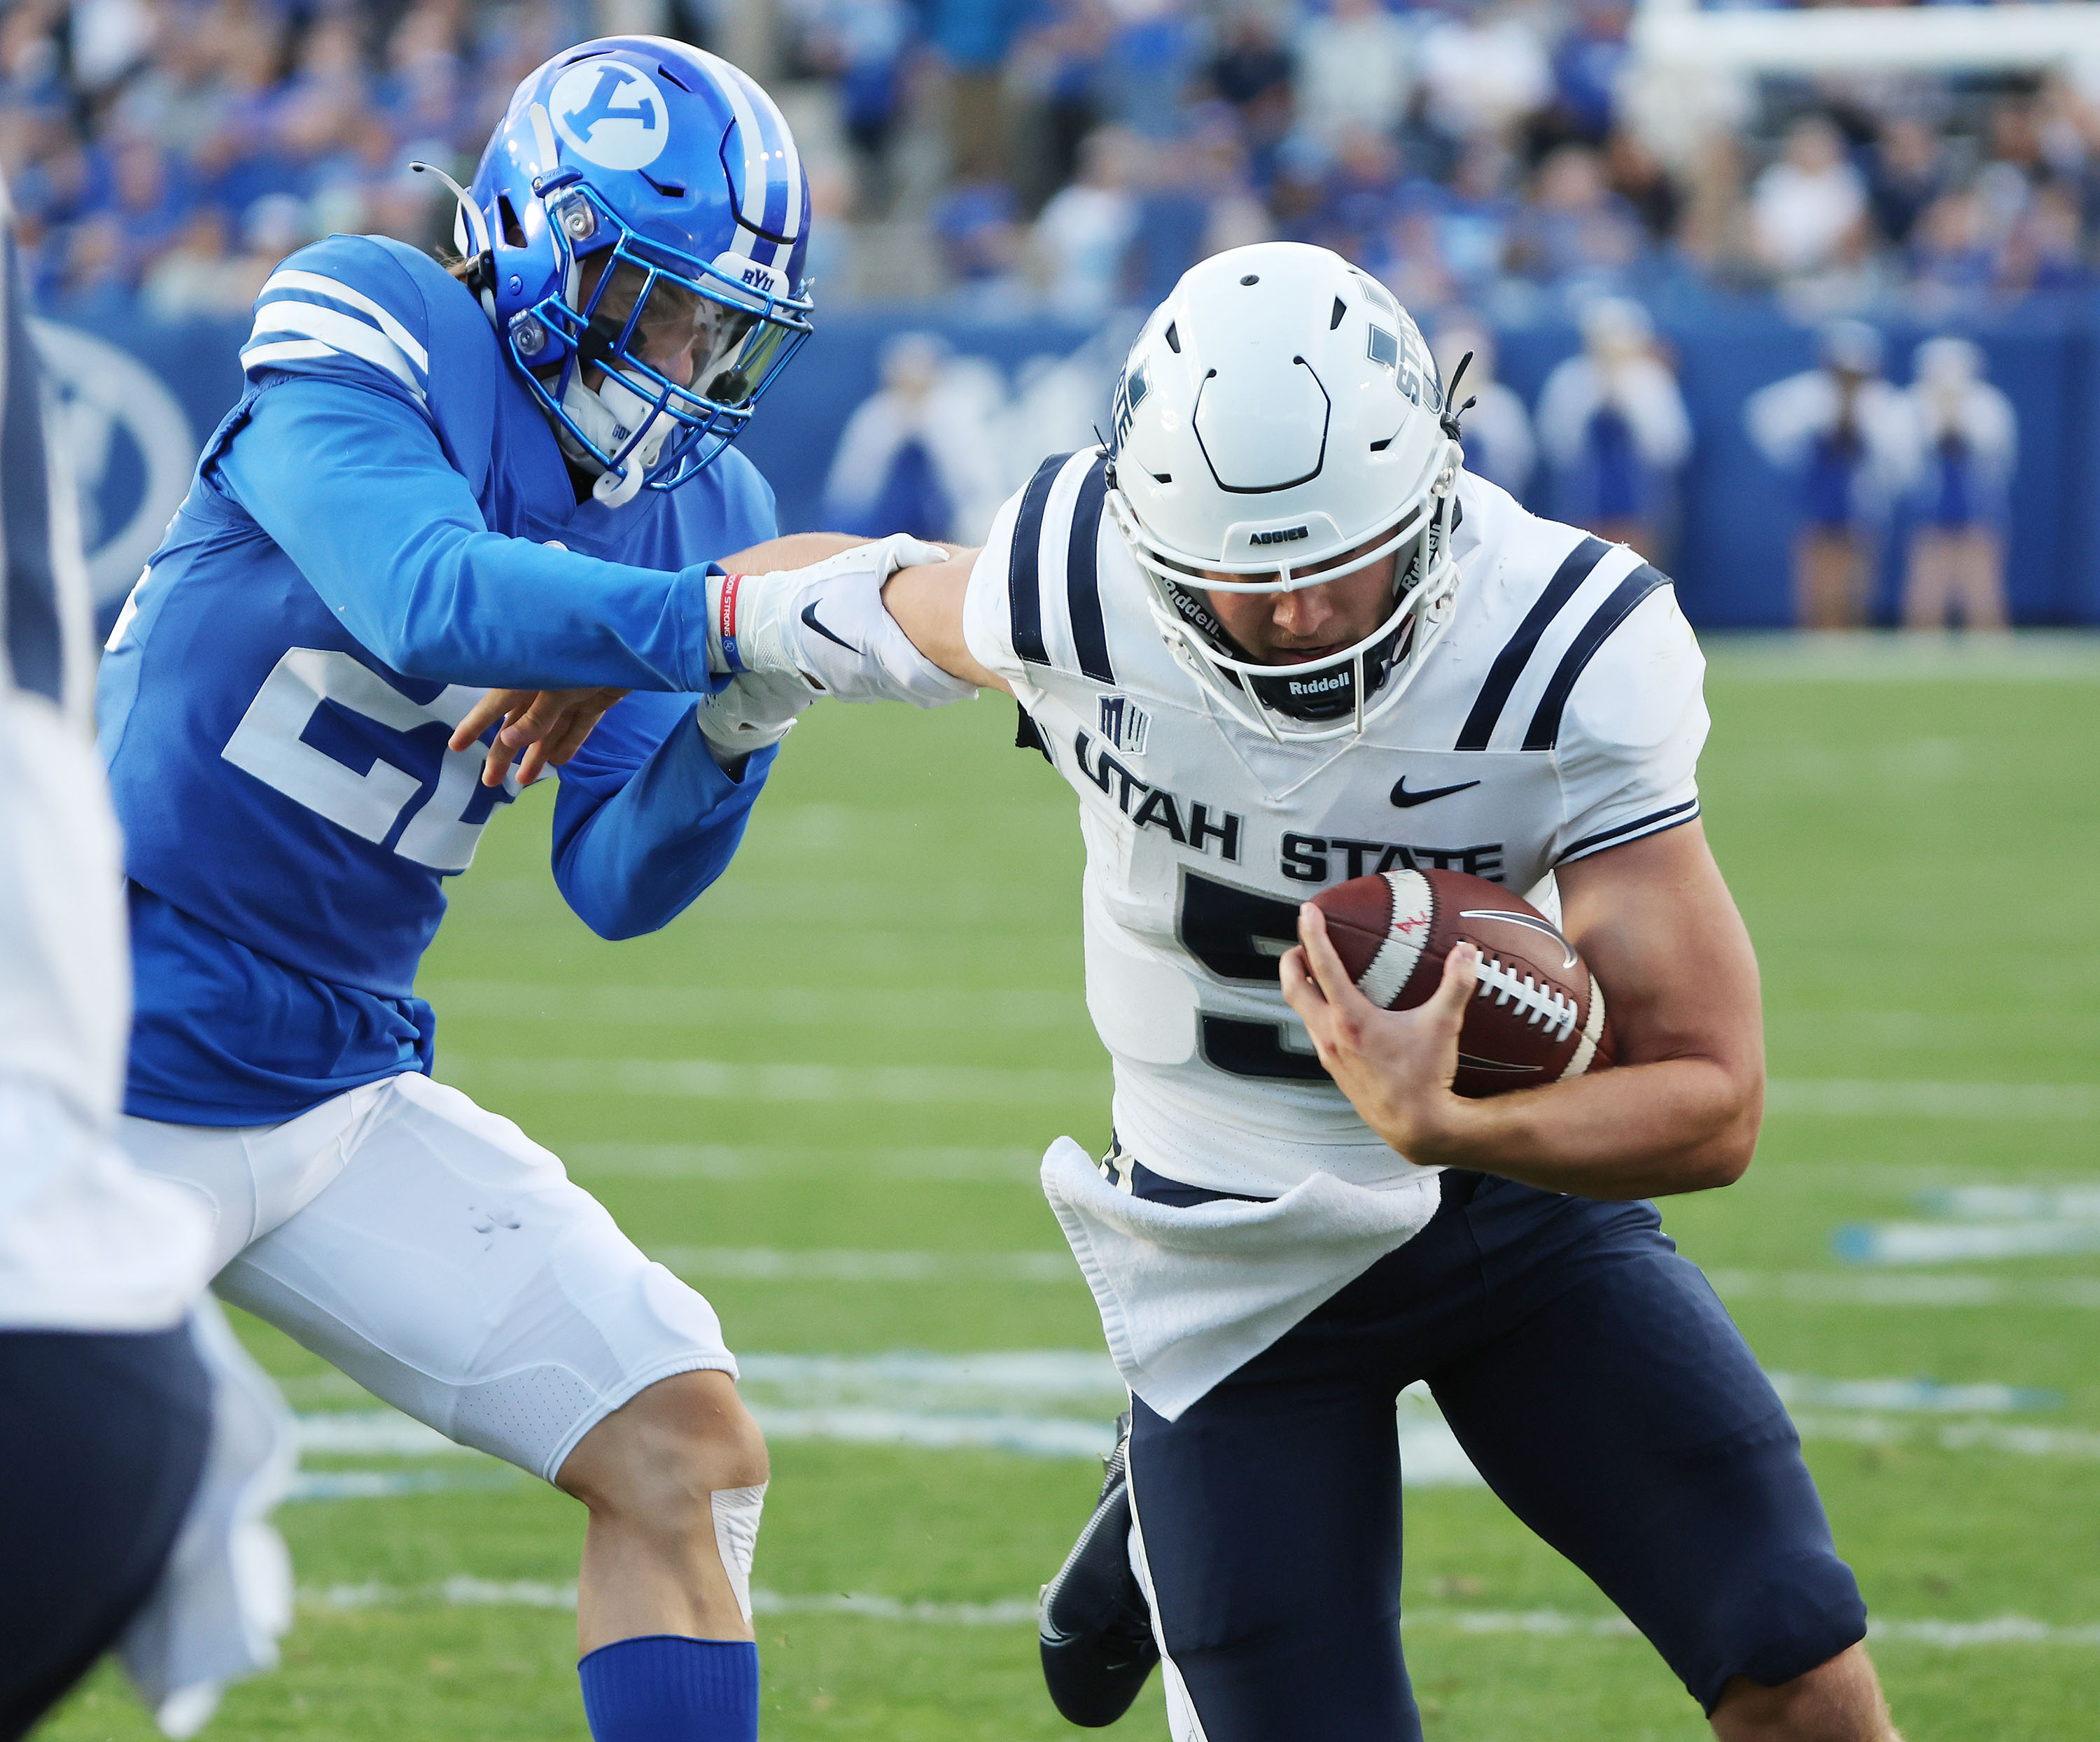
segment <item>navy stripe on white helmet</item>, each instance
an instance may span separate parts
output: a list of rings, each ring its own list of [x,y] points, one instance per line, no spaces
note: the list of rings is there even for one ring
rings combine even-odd
[[[1232,716],[1278,739],[1316,740],[1355,732],[1396,703],[1448,621],[1458,573],[1449,550],[1461,455],[1435,363],[1414,323],[1384,287],[1329,249],[1268,242],[1221,253],[1192,268],[1148,321],[1131,352],[1114,399],[1110,514],[1149,584],[1154,618],[1171,647]],[[1206,593],[1280,593],[1326,584],[1391,558],[1396,578],[1392,607],[1371,635],[1322,658],[1285,667],[1257,662],[1233,641],[1207,602]]]

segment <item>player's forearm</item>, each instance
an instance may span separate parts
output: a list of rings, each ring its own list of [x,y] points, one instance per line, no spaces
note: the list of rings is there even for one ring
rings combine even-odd
[[[993,687],[1010,693],[1011,686],[1004,679],[982,665],[971,653],[965,637],[964,605],[972,571],[980,552],[972,549],[958,552],[946,562],[902,568],[884,585],[882,603],[919,652],[951,675],[980,687]]]
[[[1732,1184],[1750,1163],[1762,1115],[1762,1067],[1687,1056],[1629,1065],[1567,1083],[1485,1100],[1452,1101],[1445,1118],[1424,1131],[1414,1121],[1388,1117],[1371,1121],[1390,1141],[1401,1136],[1410,1160],[1493,1174],[1544,1189],[1607,1200],[1675,1194]]]
[[[566,780],[557,805],[553,863],[558,884],[572,910],[599,936],[611,939],[630,938],[660,929],[683,911],[723,874],[740,842],[751,809],[778,751],[770,746],[742,759],[735,775],[723,770],[688,714],[624,784],[603,799],[578,781]]]
[[[358,585],[339,583],[340,614],[358,638],[404,675],[467,684],[547,689],[606,687],[693,694],[707,688],[706,571],[699,565],[676,572],[631,568],[487,532],[467,534],[433,525],[405,544],[387,570]]]
[[[867,543],[867,539],[849,535],[827,532],[808,532],[783,535],[717,559],[720,567],[735,574],[755,574],[803,567]]]

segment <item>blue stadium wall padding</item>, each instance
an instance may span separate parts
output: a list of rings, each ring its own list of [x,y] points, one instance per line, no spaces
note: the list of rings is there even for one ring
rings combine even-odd
[[[1793,509],[1790,487],[1749,446],[1741,408],[1750,392],[1813,361],[1814,334],[1763,302],[1709,298],[1661,320],[1660,335],[1676,356],[1697,440],[1683,485],[1681,532],[1670,566],[1694,623],[1714,628],[1782,628],[1792,619],[1788,553]],[[2100,298],[2033,298],[1994,318],[1961,326],[1985,351],[1992,377],[2013,399],[2020,422],[2020,462],[2013,485],[2009,584],[2015,620],[2030,624],[2100,624]],[[876,387],[882,344],[901,330],[930,332],[1011,375],[1030,358],[1073,351],[1089,334],[1046,321],[973,321],[938,308],[852,311],[821,319],[817,335],[770,393],[743,443],[775,487],[783,529],[814,526],[828,464],[847,417]],[[161,379],[201,439],[239,394],[238,348],[247,324],[209,320],[166,324],[105,303],[90,311],[53,311],[53,315],[128,352]],[[1577,347],[1572,325],[1547,324],[1507,331],[1499,337],[1501,377],[1532,403],[1549,371]],[[100,471],[98,522],[118,526],[135,509],[142,467],[125,452],[121,428]],[[1887,329],[1891,377],[1908,379],[1912,348],[1932,329],[1898,325]],[[1883,567],[1879,612],[1885,620],[1894,612],[1900,525]],[[1531,505],[1551,511],[1550,488],[1540,487]]]

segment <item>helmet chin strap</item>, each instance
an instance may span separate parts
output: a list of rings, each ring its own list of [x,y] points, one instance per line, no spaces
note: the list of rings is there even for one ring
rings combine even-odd
[[[492,326],[500,327],[494,298],[493,239],[484,217],[465,188],[440,167],[419,160],[410,163],[412,171],[435,174],[455,196],[474,254],[465,283],[475,293]]]
[[[676,421],[667,412],[654,407],[610,373],[595,390],[584,385],[580,368],[571,370],[562,397],[562,408],[601,454],[626,452],[620,470],[611,470],[557,422],[554,431],[565,454],[573,463],[599,474],[593,489],[593,497],[611,508],[624,505],[639,493],[644,476],[676,428]]]

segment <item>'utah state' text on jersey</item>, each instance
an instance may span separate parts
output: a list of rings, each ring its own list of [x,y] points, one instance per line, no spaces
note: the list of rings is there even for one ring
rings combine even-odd
[[[1449,868],[1498,880],[1557,914],[1554,867],[1689,821],[1699,813],[1695,765],[1707,730],[1701,657],[1668,581],[1631,551],[1529,514],[1497,487],[1463,474],[1454,549],[1462,574],[1452,622],[1401,700],[1357,739],[1282,744],[1229,717],[1169,650],[1151,615],[1146,584],[1103,510],[1105,456],[1091,449],[1048,461],[1000,514],[969,584],[964,619],[971,654],[1011,683],[1046,754],[1077,792],[1088,854],[1083,902],[1088,1009],[1115,1065],[1114,1127],[1123,1149],[1158,1174],[1213,1190],[1275,1197],[1317,1171],[1374,1186],[1416,1171],[1370,1130],[1318,1064],[1302,1024],[1282,999],[1277,962],[1296,939],[1297,906],[1321,887],[1380,870]]]
[[[427,257],[386,239],[333,236],[290,258],[263,288],[244,357],[247,392],[205,447],[192,489],[121,619],[100,676],[99,725],[129,850],[139,1011],[126,1105],[135,1114],[190,1123],[250,1124],[286,1117],[357,1083],[430,1065],[431,1013],[412,993],[417,964],[444,911],[443,878],[466,868],[492,810],[514,794],[479,785],[485,747],[448,752],[450,731],[487,686],[632,687],[563,778],[556,809],[556,875],[572,906],[602,933],[623,936],[665,923],[727,863],[771,756],[760,754],[733,781],[717,767],[691,719],[693,692],[706,689],[705,564],[774,534],[771,492],[733,449],[688,485],[615,509],[577,501],[549,425],[514,376],[474,296]]]

